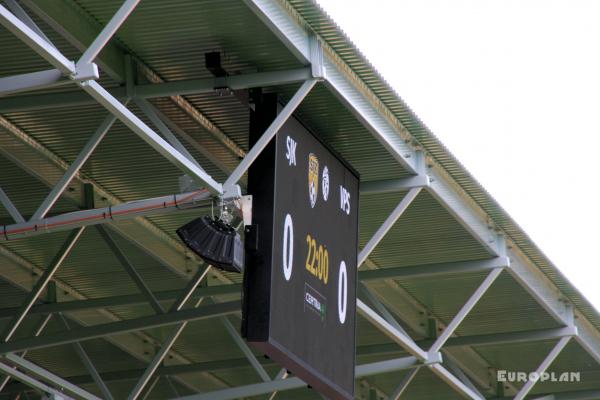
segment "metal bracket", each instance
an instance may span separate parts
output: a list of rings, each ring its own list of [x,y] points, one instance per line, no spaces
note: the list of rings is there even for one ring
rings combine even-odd
[[[240,198],[242,195],[241,187],[238,184],[235,184],[231,185],[223,186],[223,192],[222,199],[225,200],[234,200]]]
[[[322,45],[318,37],[313,35],[309,38],[310,44],[311,71],[312,77],[321,80],[326,80],[326,71],[324,63],[324,57]]]
[[[80,82],[90,80],[95,80],[99,79],[99,70],[97,64],[93,63],[87,63],[85,64],[77,64],[75,73],[70,75],[70,79],[74,81]]]
[[[424,362],[424,365],[441,364],[443,363],[443,356],[441,352],[437,351],[438,352],[431,352],[427,353],[427,358]]]
[[[245,195],[234,201],[237,207],[241,210],[242,218],[243,218],[244,226],[252,225],[252,203],[253,199],[252,195]]]

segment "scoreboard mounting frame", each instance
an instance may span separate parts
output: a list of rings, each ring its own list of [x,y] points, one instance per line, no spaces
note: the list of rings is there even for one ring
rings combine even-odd
[[[357,261],[358,249],[358,214],[359,176],[353,169],[294,118],[290,118],[250,168],[248,178],[248,192],[253,195],[253,225],[246,233],[247,254],[244,280],[242,334],[250,344],[328,397],[335,399],[354,399]],[[251,142],[255,141],[276,115],[278,105],[274,95],[260,95],[251,114],[250,135]]]

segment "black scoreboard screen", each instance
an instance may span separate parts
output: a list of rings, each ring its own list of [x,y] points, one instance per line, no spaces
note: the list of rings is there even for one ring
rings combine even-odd
[[[337,157],[296,120],[290,119],[278,133],[263,157],[249,172],[249,193],[253,195],[254,232],[247,232],[247,239],[253,248],[248,250],[244,285],[243,334],[250,343],[329,398],[338,399],[354,399],[356,279],[357,275],[358,216],[359,179],[356,173]],[[259,193],[250,190],[255,189],[264,189]]]

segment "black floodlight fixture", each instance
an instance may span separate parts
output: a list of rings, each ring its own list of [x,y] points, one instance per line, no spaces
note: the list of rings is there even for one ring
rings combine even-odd
[[[181,227],[176,232],[178,235],[188,247],[210,265],[226,271],[241,273],[244,267],[244,247],[239,234],[234,228],[219,218],[213,218],[208,216],[204,216],[196,219]]]

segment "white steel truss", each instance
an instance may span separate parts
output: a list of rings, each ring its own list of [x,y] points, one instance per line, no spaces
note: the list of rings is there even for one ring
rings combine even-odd
[[[372,133],[405,169],[415,176],[407,180],[370,183],[365,190],[371,192],[410,190],[359,254],[359,266],[364,262],[421,190],[427,190],[471,233],[492,256],[492,261],[468,268],[488,268],[489,274],[434,343],[425,351],[401,329],[390,322],[391,315],[384,318],[360,300],[357,304],[359,312],[413,356],[405,358],[358,366],[356,370],[357,377],[394,370],[427,367],[465,397],[476,399],[483,398],[466,377],[459,379],[444,367],[441,350],[452,342],[455,330],[502,272],[506,270],[565,328],[559,342],[537,370],[543,373],[572,337],[600,363],[600,338],[597,331],[575,310],[577,318],[573,318],[572,308],[564,305],[553,285],[518,249],[510,248],[489,227],[484,212],[463,199],[462,191],[437,165],[427,172],[423,166],[423,154],[404,140],[409,134],[382,104],[363,87],[355,76],[340,67],[342,63],[331,51],[324,51],[320,42],[275,0],[245,0],[246,3],[308,69],[241,78],[240,86],[269,82],[302,81],[302,85],[260,139],[223,183],[216,182],[191,156],[179,141],[166,141],[132,113],[118,97],[98,84],[98,68],[94,62],[99,53],[138,4],[140,0],[127,0],[77,62],[67,59],[55,48],[15,2],[8,2],[12,12],[0,4],[0,23],[50,63],[55,69],[2,79],[2,86],[6,93],[54,85],[63,79],[78,85],[110,113],[31,219],[27,223],[2,191],[0,198],[17,223],[4,228],[4,240],[19,237],[28,227],[36,233],[46,232],[59,221],[69,221],[70,216],[44,217],[85,162],[117,118],[176,166],[202,184],[214,195],[234,195],[239,192],[238,182],[251,164],[319,80],[323,81]],[[65,229],[76,229],[57,258],[32,290],[29,298],[18,311],[4,336],[0,351],[8,361],[35,375],[40,368],[19,357],[6,353],[70,342],[151,326],[182,323],[191,320],[224,315],[236,311],[237,302],[204,306],[199,309],[181,311],[177,308],[165,313],[152,293],[143,289],[143,282],[137,282],[159,315],[95,327],[82,328],[41,338],[32,338],[8,342],[26,315],[35,307],[34,303],[88,224],[76,222],[57,224]],[[241,395],[266,394],[303,386],[299,379],[280,376],[272,381],[261,374],[264,383],[187,397],[191,399],[226,399]],[[165,83],[128,89],[148,115],[160,122],[158,115],[141,99],[166,94],[181,94],[190,89],[181,85]],[[54,394],[51,389],[13,372],[2,369],[8,374],[49,394]],[[160,361],[151,364],[147,378],[139,383],[131,398],[136,398],[147,383]],[[414,373],[408,375],[393,395],[398,398],[412,379]],[[515,399],[524,399],[533,385],[527,384],[517,394]],[[85,398],[96,398],[75,388],[76,395]],[[157,124],[164,136],[170,137],[166,125]],[[197,282],[184,297],[184,303],[196,288]],[[167,352],[176,338],[166,343]],[[208,82],[194,82],[200,88]],[[129,204],[124,204],[122,209],[134,208]],[[92,213],[97,210],[87,210],[80,213]],[[108,214],[116,214],[113,206]],[[177,196],[172,197],[177,208]],[[54,383],[61,379],[52,377]],[[42,375],[48,378],[47,370]]]

